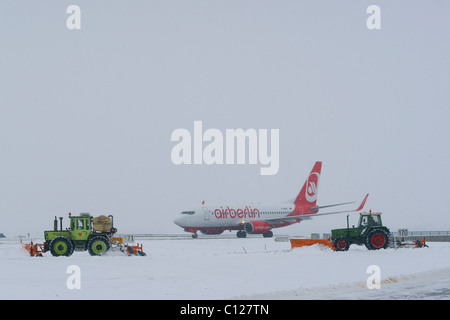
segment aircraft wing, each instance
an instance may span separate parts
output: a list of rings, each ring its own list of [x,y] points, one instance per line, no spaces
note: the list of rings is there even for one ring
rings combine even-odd
[[[349,204],[353,203],[355,202],[348,202],[344,203],[336,204],[324,206],[311,207],[310,210],[317,210],[325,208],[337,206]]]
[[[311,214],[295,216],[303,220],[307,220],[313,218],[317,216],[321,216],[333,214],[344,213],[361,211],[363,209],[369,195],[370,194],[366,194],[366,195],[358,208],[354,210],[349,210],[332,212],[322,213]],[[324,207],[328,207],[330,206],[326,206]]]
[[[263,220],[267,222],[270,224],[276,224],[284,221],[285,222],[297,222],[298,219],[303,220],[309,220],[315,217],[341,213],[345,213],[361,211],[363,208],[366,202],[369,195],[368,193],[363,200],[358,208],[354,210],[348,210],[332,212],[322,213],[309,214],[297,215],[288,216],[283,218],[278,217],[268,218]],[[335,205],[330,205],[333,206],[337,206]],[[331,207],[329,206],[324,206],[327,207]],[[317,208],[319,207],[314,207]]]

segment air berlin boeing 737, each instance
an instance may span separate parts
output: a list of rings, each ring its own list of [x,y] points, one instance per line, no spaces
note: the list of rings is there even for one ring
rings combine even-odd
[[[312,170],[294,202],[295,203],[284,203],[269,205],[251,204],[253,205],[246,204],[235,206],[231,206],[226,204],[218,205],[206,205],[204,201],[202,206],[197,208],[181,212],[180,216],[173,221],[187,232],[191,232],[194,239],[198,236],[197,231],[210,235],[215,234],[220,234],[225,230],[237,230],[237,237],[240,238],[246,237],[247,233],[252,234],[261,234],[265,237],[273,237],[271,229],[283,227],[319,216],[348,212],[354,212],[362,210],[369,194],[367,194],[360,205],[356,210],[352,210],[322,213],[317,213],[320,209],[352,203],[351,202],[322,206],[316,205],[322,162],[316,162]]]

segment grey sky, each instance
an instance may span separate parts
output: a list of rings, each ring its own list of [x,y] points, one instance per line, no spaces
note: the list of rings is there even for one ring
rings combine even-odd
[[[171,221],[179,211],[205,201],[285,201],[296,196],[315,161],[324,161],[318,200],[321,205],[350,201],[360,201],[366,193],[371,193],[366,208],[384,212],[384,221],[393,228],[450,230],[450,223],[445,206],[449,192],[450,36],[448,25],[449,1],[128,1],[5,1],[0,2],[0,231],[9,236],[30,232],[35,236],[52,227],[52,217],[71,213],[114,214],[119,232],[154,233],[183,231]],[[193,120],[202,120],[204,129],[251,128],[280,129],[280,170],[275,176],[259,176],[259,165],[173,165],[169,154],[175,143],[170,141],[171,132],[178,128],[193,129]],[[324,232],[345,224],[345,215],[320,218],[276,231],[282,233]],[[81,30],[70,31],[66,27],[66,9],[72,3],[81,7]],[[381,30],[368,30],[366,7],[375,3],[381,7]]]

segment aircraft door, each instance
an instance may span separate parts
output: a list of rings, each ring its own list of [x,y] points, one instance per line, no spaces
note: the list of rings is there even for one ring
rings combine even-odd
[[[209,211],[207,207],[202,207],[202,208],[204,215],[204,220],[210,220],[210,215]]]

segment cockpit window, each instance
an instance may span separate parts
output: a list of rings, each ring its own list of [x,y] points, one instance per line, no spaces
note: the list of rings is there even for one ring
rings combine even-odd
[[[195,211],[182,211],[181,214],[186,214],[191,215],[195,214]]]

